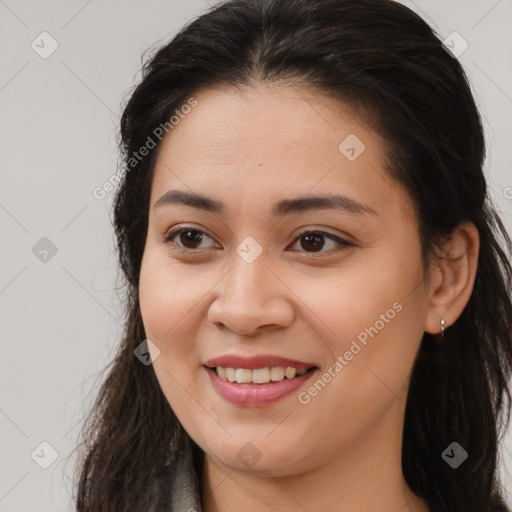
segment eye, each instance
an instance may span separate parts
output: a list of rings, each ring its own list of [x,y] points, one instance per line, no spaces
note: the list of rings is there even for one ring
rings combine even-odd
[[[318,230],[309,231],[304,231],[299,234],[294,245],[300,242],[301,247],[308,253],[321,253],[336,254],[346,250],[349,247],[354,245],[330,233]],[[328,249],[331,244],[331,249],[334,248],[334,250],[321,250],[327,246]],[[331,243],[326,243],[325,239],[327,239]]]
[[[177,245],[180,249],[191,250],[202,248],[200,245],[206,237],[212,239],[206,233],[193,227],[182,227],[171,231],[163,239],[163,241],[168,244]],[[174,240],[177,238],[180,244],[177,244]]]
[[[299,242],[303,250],[308,253],[325,253],[336,254],[346,250],[349,247],[354,245],[330,233],[318,230],[308,230],[299,234],[291,247]],[[192,252],[196,249],[209,248],[201,245],[209,239],[213,241],[213,239],[203,231],[191,226],[181,226],[171,231],[163,237],[163,242],[174,246],[186,252]],[[329,249],[329,245],[335,250],[322,250],[326,248]],[[213,247],[218,244],[214,243]]]

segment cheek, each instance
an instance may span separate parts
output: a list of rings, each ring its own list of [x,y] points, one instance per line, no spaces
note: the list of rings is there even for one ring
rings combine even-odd
[[[194,307],[198,305],[204,293],[204,288],[197,277],[173,266],[154,250],[149,250],[144,256],[141,268],[139,291],[140,310],[147,336],[159,346],[160,350],[165,351],[172,349],[176,350],[186,348],[180,341],[186,336],[190,336],[190,330],[189,319],[194,316]]]
[[[415,258],[402,254],[398,251],[389,252],[377,256],[363,254],[335,271],[331,270],[323,275],[318,274],[313,277],[298,274],[285,276],[293,285],[293,292],[300,300],[303,305],[298,306],[304,311],[299,317],[309,317],[319,331],[323,332],[330,348],[339,355],[350,349],[352,341],[358,339],[363,347],[365,343],[372,339],[389,337],[394,339],[394,344],[400,343],[400,339],[408,339],[407,334],[408,329],[417,323],[423,308],[422,303],[421,286],[422,272]],[[405,324],[409,324],[405,330]]]
[[[423,333],[421,318],[425,308],[421,284],[421,268],[411,259],[400,261],[398,254],[392,263],[386,261],[352,272],[330,288],[332,301],[324,301],[324,309],[318,312],[336,335],[330,334],[329,342],[334,358],[319,377],[322,382],[313,383],[302,397],[302,403],[308,402],[317,415],[328,409],[336,425],[344,422],[347,436],[355,435],[366,425],[371,424],[399,399],[405,403],[408,380]],[[348,426],[347,418],[351,419]]]
[[[169,267],[169,263],[155,252],[148,251],[144,256],[141,268],[139,291],[140,309],[146,335],[158,348],[160,353],[153,363],[153,368],[160,386],[170,406],[179,417],[189,417],[191,404],[190,396],[198,394],[195,388],[199,359],[195,342],[197,329],[199,324],[195,307],[204,293],[197,285],[197,278],[184,275],[183,271]],[[200,414],[199,410],[192,414]]]
[[[319,375],[317,380],[311,383],[300,398],[303,404],[307,402],[304,408],[310,410],[304,414],[310,418],[323,418],[325,422],[325,436],[335,440],[336,447],[331,445],[333,450],[351,443],[358,438],[363,439],[386,416],[390,422],[385,429],[389,428],[389,435],[396,431],[396,423],[391,418],[400,416],[406,403],[409,378],[422,335],[422,330],[417,328],[416,311],[410,304],[400,303],[402,310],[391,309],[395,315],[389,314],[387,324],[372,312],[386,314],[387,309],[371,308],[363,325],[352,330],[353,335],[339,340],[333,347],[337,360]],[[396,412],[391,415],[387,414],[391,410]]]

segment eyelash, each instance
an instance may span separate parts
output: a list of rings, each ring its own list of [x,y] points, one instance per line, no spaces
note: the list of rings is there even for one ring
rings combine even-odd
[[[298,233],[292,244],[293,245],[301,238],[306,235],[310,235],[314,234],[323,236],[339,244],[338,249],[327,251],[312,252],[302,251],[314,257],[319,257],[323,254],[331,255],[338,254],[345,251],[350,247],[354,246],[354,245],[330,233],[319,230],[304,230]],[[174,239],[182,233],[191,231],[205,235],[210,238],[212,238],[203,231],[191,226],[181,226],[169,232],[163,236],[162,241],[167,244],[176,246]],[[199,252],[201,249],[193,249],[177,246],[180,251],[187,253]]]

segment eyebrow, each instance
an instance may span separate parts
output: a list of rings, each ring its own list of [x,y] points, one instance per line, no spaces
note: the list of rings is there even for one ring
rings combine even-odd
[[[283,216],[294,213],[298,213],[313,210],[321,210],[332,209],[341,210],[347,213],[360,215],[364,214],[377,216],[377,212],[372,208],[354,199],[338,194],[329,194],[287,199],[277,202],[272,209],[273,216]],[[224,203],[197,193],[179,190],[170,190],[158,199],[154,206],[154,210],[171,205],[183,205],[209,212],[220,214],[224,214],[226,210]]]

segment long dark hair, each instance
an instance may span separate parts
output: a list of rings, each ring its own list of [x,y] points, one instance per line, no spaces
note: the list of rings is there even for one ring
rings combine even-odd
[[[463,68],[428,24],[407,7],[391,0],[233,0],[221,3],[188,24],[170,42],[153,53],[143,66],[142,80],[132,92],[122,115],[120,144],[123,174],[114,202],[114,223],[119,261],[125,284],[126,321],[123,339],[84,430],[77,470],[76,506],[79,512],[142,510],[166,510],[173,464],[185,443],[193,442],[197,472],[198,448],[183,429],[163,395],[151,366],[140,364],[133,351],[145,338],[138,299],[139,274],[147,230],[151,181],[159,142],[154,130],[161,125],[171,129],[169,120],[198,90],[218,85],[242,87],[261,82],[280,82],[308,87],[344,102],[387,141],[386,167],[389,174],[406,187],[417,209],[425,270],[436,253],[436,247],[460,222],[471,221],[480,234],[480,248],[475,286],[466,308],[438,344],[435,336],[425,332],[413,370],[405,413],[402,456],[403,475],[411,489],[425,500],[432,511],[507,511],[497,472],[499,442],[510,420],[510,382],[512,367],[511,241],[490,200],[482,168],[485,155],[485,142],[479,113]],[[441,453],[455,440],[470,454],[467,460],[454,470],[443,459]],[[158,146],[143,158],[132,159],[141,147],[147,146],[149,136]]]

